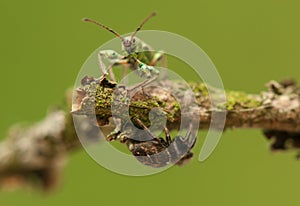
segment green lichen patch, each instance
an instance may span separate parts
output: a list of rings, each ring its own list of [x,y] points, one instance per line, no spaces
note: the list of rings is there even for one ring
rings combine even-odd
[[[196,95],[205,96],[205,97],[209,96],[209,93],[207,87],[204,83],[197,83],[194,82],[190,83],[190,85],[193,91]]]
[[[150,126],[150,122],[149,115],[151,110],[156,109],[155,116],[152,121],[158,120],[163,118],[167,118],[167,121],[170,122],[174,121],[174,116],[177,111],[177,107],[176,105],[172,106],[167,105],[167,103],[162,101],[156,97],[155,96],[150,98],[133,101],[130,103],[129,112],[130,117],[134,117],[140,119],[146,126]],[[172,109],[170,110],[167,108],[173,108],[171,107],[176,107],[176,109]]]
[[[249,108],[253,108],[257,107],[261,105],[261,101],[260,101],[252,96],[247,94],[243,92],[239,92],[231,91],[226,93],[227,101],[224,106],[228,110],[241,109],[241,108],[245,109]]]

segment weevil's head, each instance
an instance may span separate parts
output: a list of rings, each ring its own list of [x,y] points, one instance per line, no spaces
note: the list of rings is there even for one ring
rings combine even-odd
[[[156,15],[156,14],[157,13],[153,12],[142,22],[131,36],[127,37],[123,37],[118,33],[112,29],[108,27],[103,24],[92,19],[86,18],[83,19],[83,21],[93,23],[107,30],[112,33],[119,38],[122,42],[123,51],[128,52],[126,53],[130,54],[136,51],[136,43],[137,39],[135,36],[136,34],[149,19]]]
[[[153,12],[145,19],[143,21],[132,34],[131,36],[126,37],[122,39],[123,49],[123,51],[128,52],[126,53],[130,54],[136,51],[137,45],[136,47],[137,38],[135,36],[140,29],[141,31],[142,26],[151,18],[156,15],[156,12]]]
[[[122,50],[128,53],[129,54],[130,54],[136,51],[136,37],[128,36],[129,37],[124,37],[124,39],[122,41]]]

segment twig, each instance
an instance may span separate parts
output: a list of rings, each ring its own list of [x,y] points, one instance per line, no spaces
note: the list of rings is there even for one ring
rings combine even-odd
[[[72,112],[60,110],[49,113],[44,120],[28,128],[12,128],[7,137],[0,145],[0,180],[4,186],[10,186],[15,183],[19,184],[40,185],[45,189],[51,188],[59,179],[60,173],[70,152],[81,147],[80,143],[76,134],[71,115],[82,116],[97,115],[97,126],[107,126],[112,115],[111,110],[113,95],[117,88],[116,84],[105,79],[97,80],[87,76],[82,82],[82,86],[75,91],[77,95],[73,102]],[[300,89],[293,83],[271,81],[268,85],[268,91],[255,95],[232,91],[226,92],[227,101],[212,105],[209,95],[214,95],[217,91],[207,89],[203,83],[189,83],[196,98],[196,103],[200,109],[200,128],[204,129],[210,126],[212,112],[226,112],[226,121],[225,128],[256,128],[264,130],[267,137],[276,139],[272,145],[272,149],[287,149],[287,142],[293,141],[291,147],[298,147],[300,143]],[[175,91],[180,93],[180,83],[164,82],[164,86],[167,90],[155,87],[145,89],[145,93],[139,91],[130,99],[129,109],[131,116],[139,119],[147,125],[149,123],[148,115],[151,109],[159,106],[166,115],[168,128],[175,129],[179,126],[181,113],[179,104],[169,91]],[[95,125],[88,126],[83,129],[88,133]],[[125,98],[123,104],[128,104]]]

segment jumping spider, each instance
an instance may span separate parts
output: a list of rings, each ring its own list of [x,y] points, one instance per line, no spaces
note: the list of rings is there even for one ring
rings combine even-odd
[[[172,141],[168,130],[165,126],[164,133],[165,131],[166,140],[160,137],[156,137],[139,119],[131,119],[142,129],[140,133],[137,129],[134,133],[132,129],[134,126],[132,123],[129,127],[127,123],[123,126],[122,131],[118,135],[117,139],[120,139],[121,142],[126,144],[131,153],[135,156],[138,161],[145,165],[157,168],[166,166],[171,164],[175,164],[180,166],[186,164],[193,156],[191,150],[194,146],[196,141],[196,136],[191,137],[191,125],[184,138],[181,136],[176,136]]]

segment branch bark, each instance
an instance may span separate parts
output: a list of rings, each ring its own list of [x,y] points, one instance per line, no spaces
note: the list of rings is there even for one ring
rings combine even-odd
[[[113,94],[120,90],[116,83],[103,79],[95,79],[91,77],[84,77],[81,87],[76,89],[71,112],[62,110],[50,112],[44,120],[28,128],[15,127],[11,129],[7,137],[0,145],[0,180],[3,186],[9,187],[15,184],[22,185],[32,185],[48,189],[57,184],[62,169],[70,152],[81,147],[80,142],[76,134],[73,122],[73,116],[96,116],[96,121],[89,126],[85,125],[83,130],[88,133],[96,125],[100,127],[106,127],[109,123],[112,115],[111,107],[114,102]],[[212,111],[218,113],[226,112],[225,128],[255,128],[264,130],[266,137],[274,140],[271,146],[272,149],[298,148],[300,144],[300,88],[290,81],[286,81],[279,83],[272,81],[266,85],[268,90],[255,95],[242,92],[230,91],[226,92],[226,101],[212,104],[210,96],[218,94],[217,90],[208,88],[202,83],[189,83],[196,98],[196,103],[200,109],[200,130],[210,127]],[[144,92],[139,91],[132,96],[128,106],[130,116],[138,118],[146,124],[150,124],[148,116],[152,108],[159,107],[166,115],[168,128],[175,129],[179,127],[181,113],[180,106],[170,91],[177,92],[177,96],[184,95],[181,84],[167,81],[161,82],[164,89],[160,87],[147,87]],[[122,108],[121,103],[128,104],[127,100],[123,98],[118,104]]]

